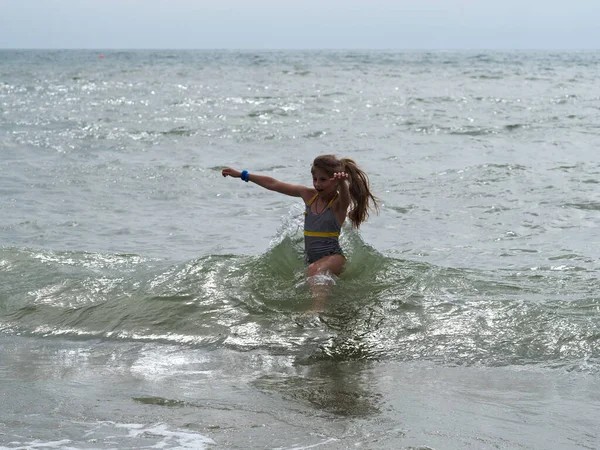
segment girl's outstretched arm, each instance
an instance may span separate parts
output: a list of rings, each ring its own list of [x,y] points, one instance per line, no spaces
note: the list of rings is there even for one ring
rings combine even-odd
[[[264,188],[287,195],[295,197],[301,197],[305,202],[309,201],[316,191],[312,188],[305,186],[286,183],[268,176],[248,173],[247,180],[252,182]],[[236,178],[241,178],[242,172],[232,168],[227,168],[222,171],[222,175],[225,177],[230,176]]]

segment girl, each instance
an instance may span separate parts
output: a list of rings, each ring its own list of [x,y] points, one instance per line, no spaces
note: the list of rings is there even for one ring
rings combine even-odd
[[[304,231],[305,241],[305,259],[308,266],[307,271],[308,277],[333,274],[338,277],[344,268],[346,259],[339,244],[339,237],[342,226],[348,216],[353,227],[358,228],[369,217],[369,209],[378,210],[378,199],[371,193],[368,177],[356,164],[352,159],[346,158],[339,159],[334,155],[322,155],[314,159],[312,166],[313,187],[289,184],[264,175],[252,174],[245,170],[241,172],[228,167],[221,172],[224,177],[229,176],[252,182],[267,189],[291,196],[302,198],[306,205]],[[321,303],[325,292],[322,287],[315,285],[313,280],[313,296]]]

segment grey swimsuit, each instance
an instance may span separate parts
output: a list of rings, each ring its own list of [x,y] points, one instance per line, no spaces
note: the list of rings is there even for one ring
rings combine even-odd
[[[318,196],[317,193],[306,205],[304,230],[305,242],[305,259],[307,264],[311,264],[326,256],[337,254],[344,256],[341,248],[339,244],[339,239],[341,228],[335,216],[331,206],[337,195],[331,200],[325,209],[321,214],[316,214],[311,211],[311,206]]]

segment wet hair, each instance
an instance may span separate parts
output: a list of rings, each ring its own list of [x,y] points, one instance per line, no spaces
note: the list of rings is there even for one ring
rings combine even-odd
[[[350,210],[348,216],[354,228],[359,228],[361,224],[367,220],[369,216],[369,210],[373,210],[378,213],[378,199],[371,193],[369,180],[367,174],[359,168],[355,161],[349,158],[343,158],[339,159],[334,155],[329,154],[319,156],[314,159],[311,171],[314,175],[315,168],[325,171],[331,178],[335,172],[346,171],[349,175],[349,188],[351,200]]]

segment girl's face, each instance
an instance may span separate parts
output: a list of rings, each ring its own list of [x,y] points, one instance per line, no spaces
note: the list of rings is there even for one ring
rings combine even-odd
[[[329,176],[327,172],[322,169],[314,168],[312,172],[313,178],[313,187],[321,194],[331,194],[337,190],[337,184],[336,180],[331,180],[331,176]]]

